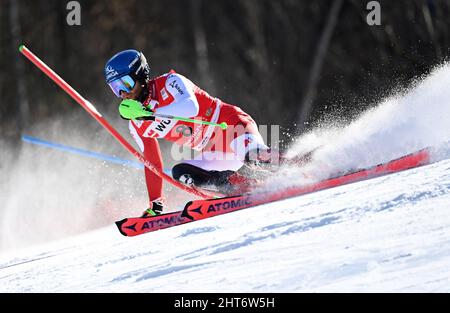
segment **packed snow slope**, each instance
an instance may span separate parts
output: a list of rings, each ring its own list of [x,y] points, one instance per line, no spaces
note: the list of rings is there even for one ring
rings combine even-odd
[[[55,242],[0,256],[0,292],[304,292],[450,292],[450,160],[444,160],[431,165],[399,173],[236,212],[132,238],[120,236],[114,226]]]
[[[72,232],[87,229],[96,215],[89,209],[95,201],[92,195],[123,195],[123,183],[106,181],[101,184],[92,183],[93,177],[82,168],[60,175],[46,170],[45,163],[33,158],[33,169],[15,172],[12,181],[2,177],[0,182],[8,192],[2,202],[1,241],[7,248],[0,257],[0,292],[24,291],[77,292],[185,292],[366,291],[431,291],[450,292],[450,213],[450,147],[450,65],[443,65],[402,93],[385,98],[379,105],[346,126],[338,125],[319,127],[299,138],[290,151],[294,156],[318,147],[309,165],[301,168],[287,167],[269,181],[266,187],[272,190],[314,179],[318,180],[334,173],[375,165],[429,146],[436,148],[431,165],[257,207],[132,238],[122,237],[112,224],[113,220],[131,216],[122,212],[108,218],[109,226],[74,236]],[[27,237],[46,239],[49,233],[58,240],[20,250],[10,250],[31,241]],[[66,180],[74,183],[66,188],[57,189]],[[114,206],[112,201],[105,206],[109,215]],[[38,184],[32,185],[34,176],[30,172],[38,173]],[[73,196],[67,199],[62,191],[70,192]],[[69,202],[70,210],[64,210],[64,202]],[[17,169],[24,169],[22,163],[16,163]],[[130,188],[135,193],[137,189],[131,182]],[[47,176],[54,176],[55,180],[46,180]],[[52,159],[51,170],[56,166]],[[31,211],[29,204],[37,207]]]

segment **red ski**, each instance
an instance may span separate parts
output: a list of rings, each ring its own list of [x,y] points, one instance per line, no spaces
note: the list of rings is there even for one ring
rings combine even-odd
[[[138,217],[134,218],[126,218],[120,221],[115,222],[120,231],[122,235],[127,236],[134,236],[149,232],[158,230],[182,224],[193,221],[191,219],[182,216],[182,211],[177,212],[173,212],[145,218]]]
[[[341,176],[328,179],[323,181],[308,185],[291,187],[281,191],[233,196],[215,199],[201,200],[196,200],[188,202],[183,211],[164,214],[158,216],[143,218],[129,218],[116,222],[120,232],[126,236],[133,236],[186,223],[211,217],[263,204],[281,200],[347,184],[359,181],[405,170],[425,165],[430,164],[430,149],[426,148],[421,150],[388,162],[374,166],[370,168],[358,170]]]
[[[202,200],[196,200],[187,203],[182,215],[194,220],[198,220],[255,206],[298,196],[351,183],[392,173],[428,164],[430,163],[430,149],[426,148],[416,152],[385,163],[374,166],[370,168],[358,170],[341,176],[328,179],[308,185],[291,187],[281,191],[261,193],[216,199]]]

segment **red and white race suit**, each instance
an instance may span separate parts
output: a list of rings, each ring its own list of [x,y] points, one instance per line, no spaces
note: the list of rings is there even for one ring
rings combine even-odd
[[[154,121],[130,120],[129,125],[130,132],[147,160],[160,169],[164,167],[157,138],[162,138],[178,145],[200,151],[195,158],[182,161],[207,170],[238,170],[242,165],[247,152],[256,148],[263,149],[267,148],[254,120],[239,107],[225,103],[219,99],[211,96],[182,75],[172,71],[149,81],[147,86],[149,91],[149,97],[142,103],[159,114],[178,116],[216,123],[226,122],[229,126],[225,131],[216,126],[198,124],[170,119],[158,118]],[[162,199],[162,179],[151,171],[146,168],[145,175],[150,201]],[[176,159],[181,157],[179,146],[172,146],[172,156]]]

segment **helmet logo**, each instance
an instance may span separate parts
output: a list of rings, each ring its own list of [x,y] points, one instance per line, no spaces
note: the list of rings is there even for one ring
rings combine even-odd
[[[137,57],[136,55],[136,57],[128,66],[128,68],[132,68],[140,58],[139,54]]]
[[[136,69],[135,74],[136,75],[138,75],[141,70],[142,68],[143,70],[143,64],[140,64],[138,68]]]
[[[113,77],[119,74],[111,65],[109,65],[105,68],[106,80],[108,80]]]

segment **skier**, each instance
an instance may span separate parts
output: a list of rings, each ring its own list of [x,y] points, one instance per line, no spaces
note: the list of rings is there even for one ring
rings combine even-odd
[[[251,162],[270,162],[272,157],[270,149],[264,142],[253,119],[239,107],[226,103],[202,90],[184,76],[172,70],[158,77],[150,78],[150,68],[142,52],[130,49],[115,54],[106,64],[104,70],[106,82],[118,98],[131,99],[139,102],[136,116],[136,107],[131,108],[123,100],[118,109],[122,118],[129,120],[129,130],[146,159],[156,167],[162,170],[163,162],[157,138],[162,138],[200,152],[194,159],[184,160],[172,168],[172,177],[185,184],[203,187],[213,185],[226,192],[245,181],[245,177],[236,172]],[[163,186],[163,179],[145,167],[145,175],[150,204],[143,216],[160,215],[164,207]],[[198,124],[166,118],[156,118],[153,114],[161,114],[196,119],[216,123],[226,122],[229,127],[224,130],[219,127]]]

